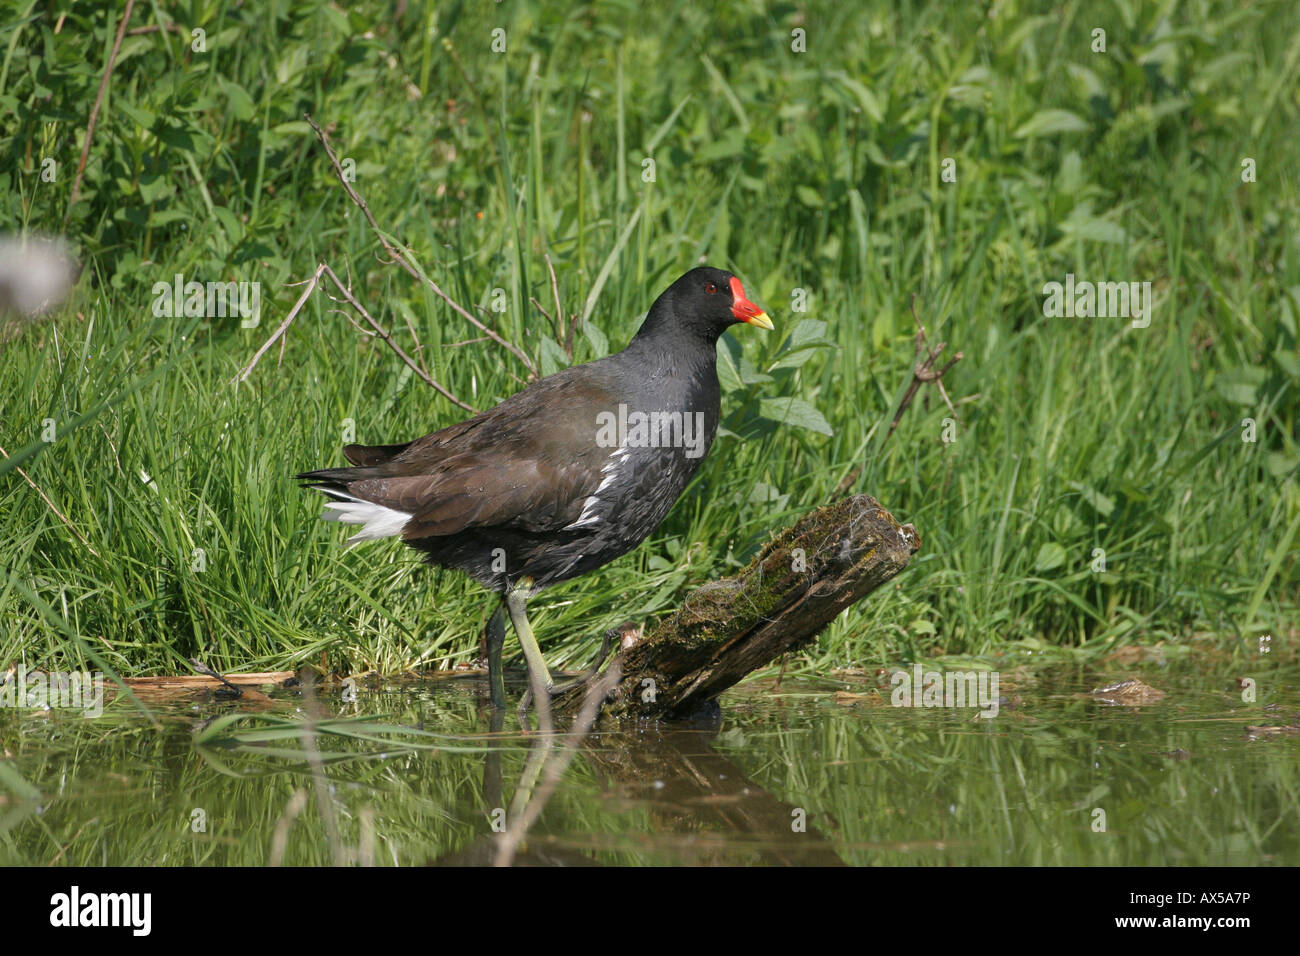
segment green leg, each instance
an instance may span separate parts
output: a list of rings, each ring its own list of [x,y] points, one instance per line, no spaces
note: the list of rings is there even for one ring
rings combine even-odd
[[[493,708],[504,709],[506,703],[502,657],[502,651],[505,639],[506,606],[503,600],[495,609],[487,625],[487,650],[489,677],[490,700]]]
[[[527,661],[534,704],[538,711],[538,718],[543,730],[550,730],[550,694],[553,682],[526,615],[526,595],[532,584],[532,580],[524,577],[506,595],[506,604],[511,620]],[[523,709],[526,714],[526,702]]]
[[[601,649],[595,661],[584,674],[558,681],[552,681],[550,691],[552,696],[560,695],[575,687],[584,686],[599,673],[601,667],[608,657],[613,639],[620,634],[621,628],[613,628],[606,631],[603,637]],[[526,712],[532,699],[533,693],[531,686],[525,693],[520,705],[520,710]]]

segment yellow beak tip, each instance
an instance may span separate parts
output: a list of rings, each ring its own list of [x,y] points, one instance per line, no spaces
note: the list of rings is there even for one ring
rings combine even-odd
[[[761,312],[748,319],[748,323],[767,330],[774,330],[774,325],[770,318],[764,313]]]

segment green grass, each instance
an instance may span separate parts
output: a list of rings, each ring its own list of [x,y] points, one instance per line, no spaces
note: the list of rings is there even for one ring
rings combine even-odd
[[[0,13],[0,213],[19,230],[68,233],[88,265],[72,302],[51,320],[12,330],[0,350],[0,564],[0,660],[52,668],[108,665],[124,673],[186,671],[193,654],[220,668],[266,668],[321,658],[344,671],[452,664],[475,655],[488,596],[462,576],[428,569],[395,541],[343,551],[340,529],[317,521],[321,500],[296,489],[294,472],[341,463],[342,443],[408,440],[464,417],[318,293],[244,385],[231,380],[284,317],[318,262],[328,262],[409,352],[415,329],[430,373],[466,402],[483,409],[522,387],[526,367],[476,331],[377,252],[377,242],[340,187],[302,114],[322,122],[378,220],[447,291],[550,372],[571,360],[529,297],[553,311],[545,255],[554,262],[566,314],[581,313],[571,361],[587,361],[625,344],[654,295],[701,257],[737,272],[778,324],[776,334],[742,327],[723,353],[725,434],[660,531],[630,556],[534,601],[534,624],[554,662],[579,664],[605,627],[668,612],[691,586],[736,569],[775,531],[833,495],[844,476],[919,530],[925,545],[903,577],[835,622],[802,663],[812,668],[1024,647],[1096,650],[1207,633],[1253,652],[1261,635],[1291,639],[1300,597],[1297,407],[1300,258],[1295,150],[1300,79],[1300,14],[1292,3],[1011,3],[985,9],[944,4],[668,5],[412,4],[398,20],[388,5],[199,3],[191,25],[126,37],[102,108],[77,204],[68,207],[88,115],[112,44],[117,14],[61,1]],[[1045,318],[1042,287],[1069,273],[1093,281],[1151,281],[1157,308],[1146,330],[1117,319]],[[154,319],[152,285],[185,278],[262,282],[262,325],[244,330],[235,319]],[[928,388],[883,441],[914,364],[912,300],[932,339],[965,356],[944,379],[956,415]],[[778,421],[776,397],[810,403],[834,434]],[[160,25],[161,8],[137,5],[132,26]],[[84,544],[18,472],[19,466],[86,540]],[[791,52],[792,29],[806,29],[807,53]],[[1093,29],[1106,29],[1107,53],[1091,51]],[[807,313],[790,311],[796,289],[811,297]],[[489,49],[496,27],[506,29],[507,52]],[[1242,158],[1254,159],[1257,182],[1242,182]],[[190,49],[194,26],[205,29],[206,52]]]

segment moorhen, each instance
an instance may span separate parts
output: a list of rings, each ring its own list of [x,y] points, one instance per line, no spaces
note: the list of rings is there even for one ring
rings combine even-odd
[[[656,299],[637,333],[622,352],[549,375],[474,418],[400,445],[346,445],[342,453],[356,467],[313,470],[296,477],[333,499],[325,505],[325,519],[361,526],[347,544],[395,535],[426,554],[428,563],[463,571],[505,597],[492,613],[487,635],[491,700],[495,707],[505,706],[501,655],[507,611],[526,657],[533,688],[557,693],[526,616],[526,599],[546,587],[591,571],[632,550],[657,528],[697,471],[715,436],[720,417],[720,389],[716,366],[716,343],[722,332],[739,321],[772,330],[768,316],[747,298],[738,277],[717,268],[699,267],[684,274]]]

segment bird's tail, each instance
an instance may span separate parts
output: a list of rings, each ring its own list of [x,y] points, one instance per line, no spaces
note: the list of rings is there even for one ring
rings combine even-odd
[[[361,467],[320,469],[297,474],[296,478],[304,483],[303,487],[312,488],[321,492],[331,499],[325,506],[322,519],[360,525],[361,529],[347,541],[349,547],[366,540],[399,535],[412,515],[360,497],[350,490],[351,484],[369,478],[383,476],[380,467],[410,445],[406,444],[374,446],[348,445],[343,448],[345,458]]]

